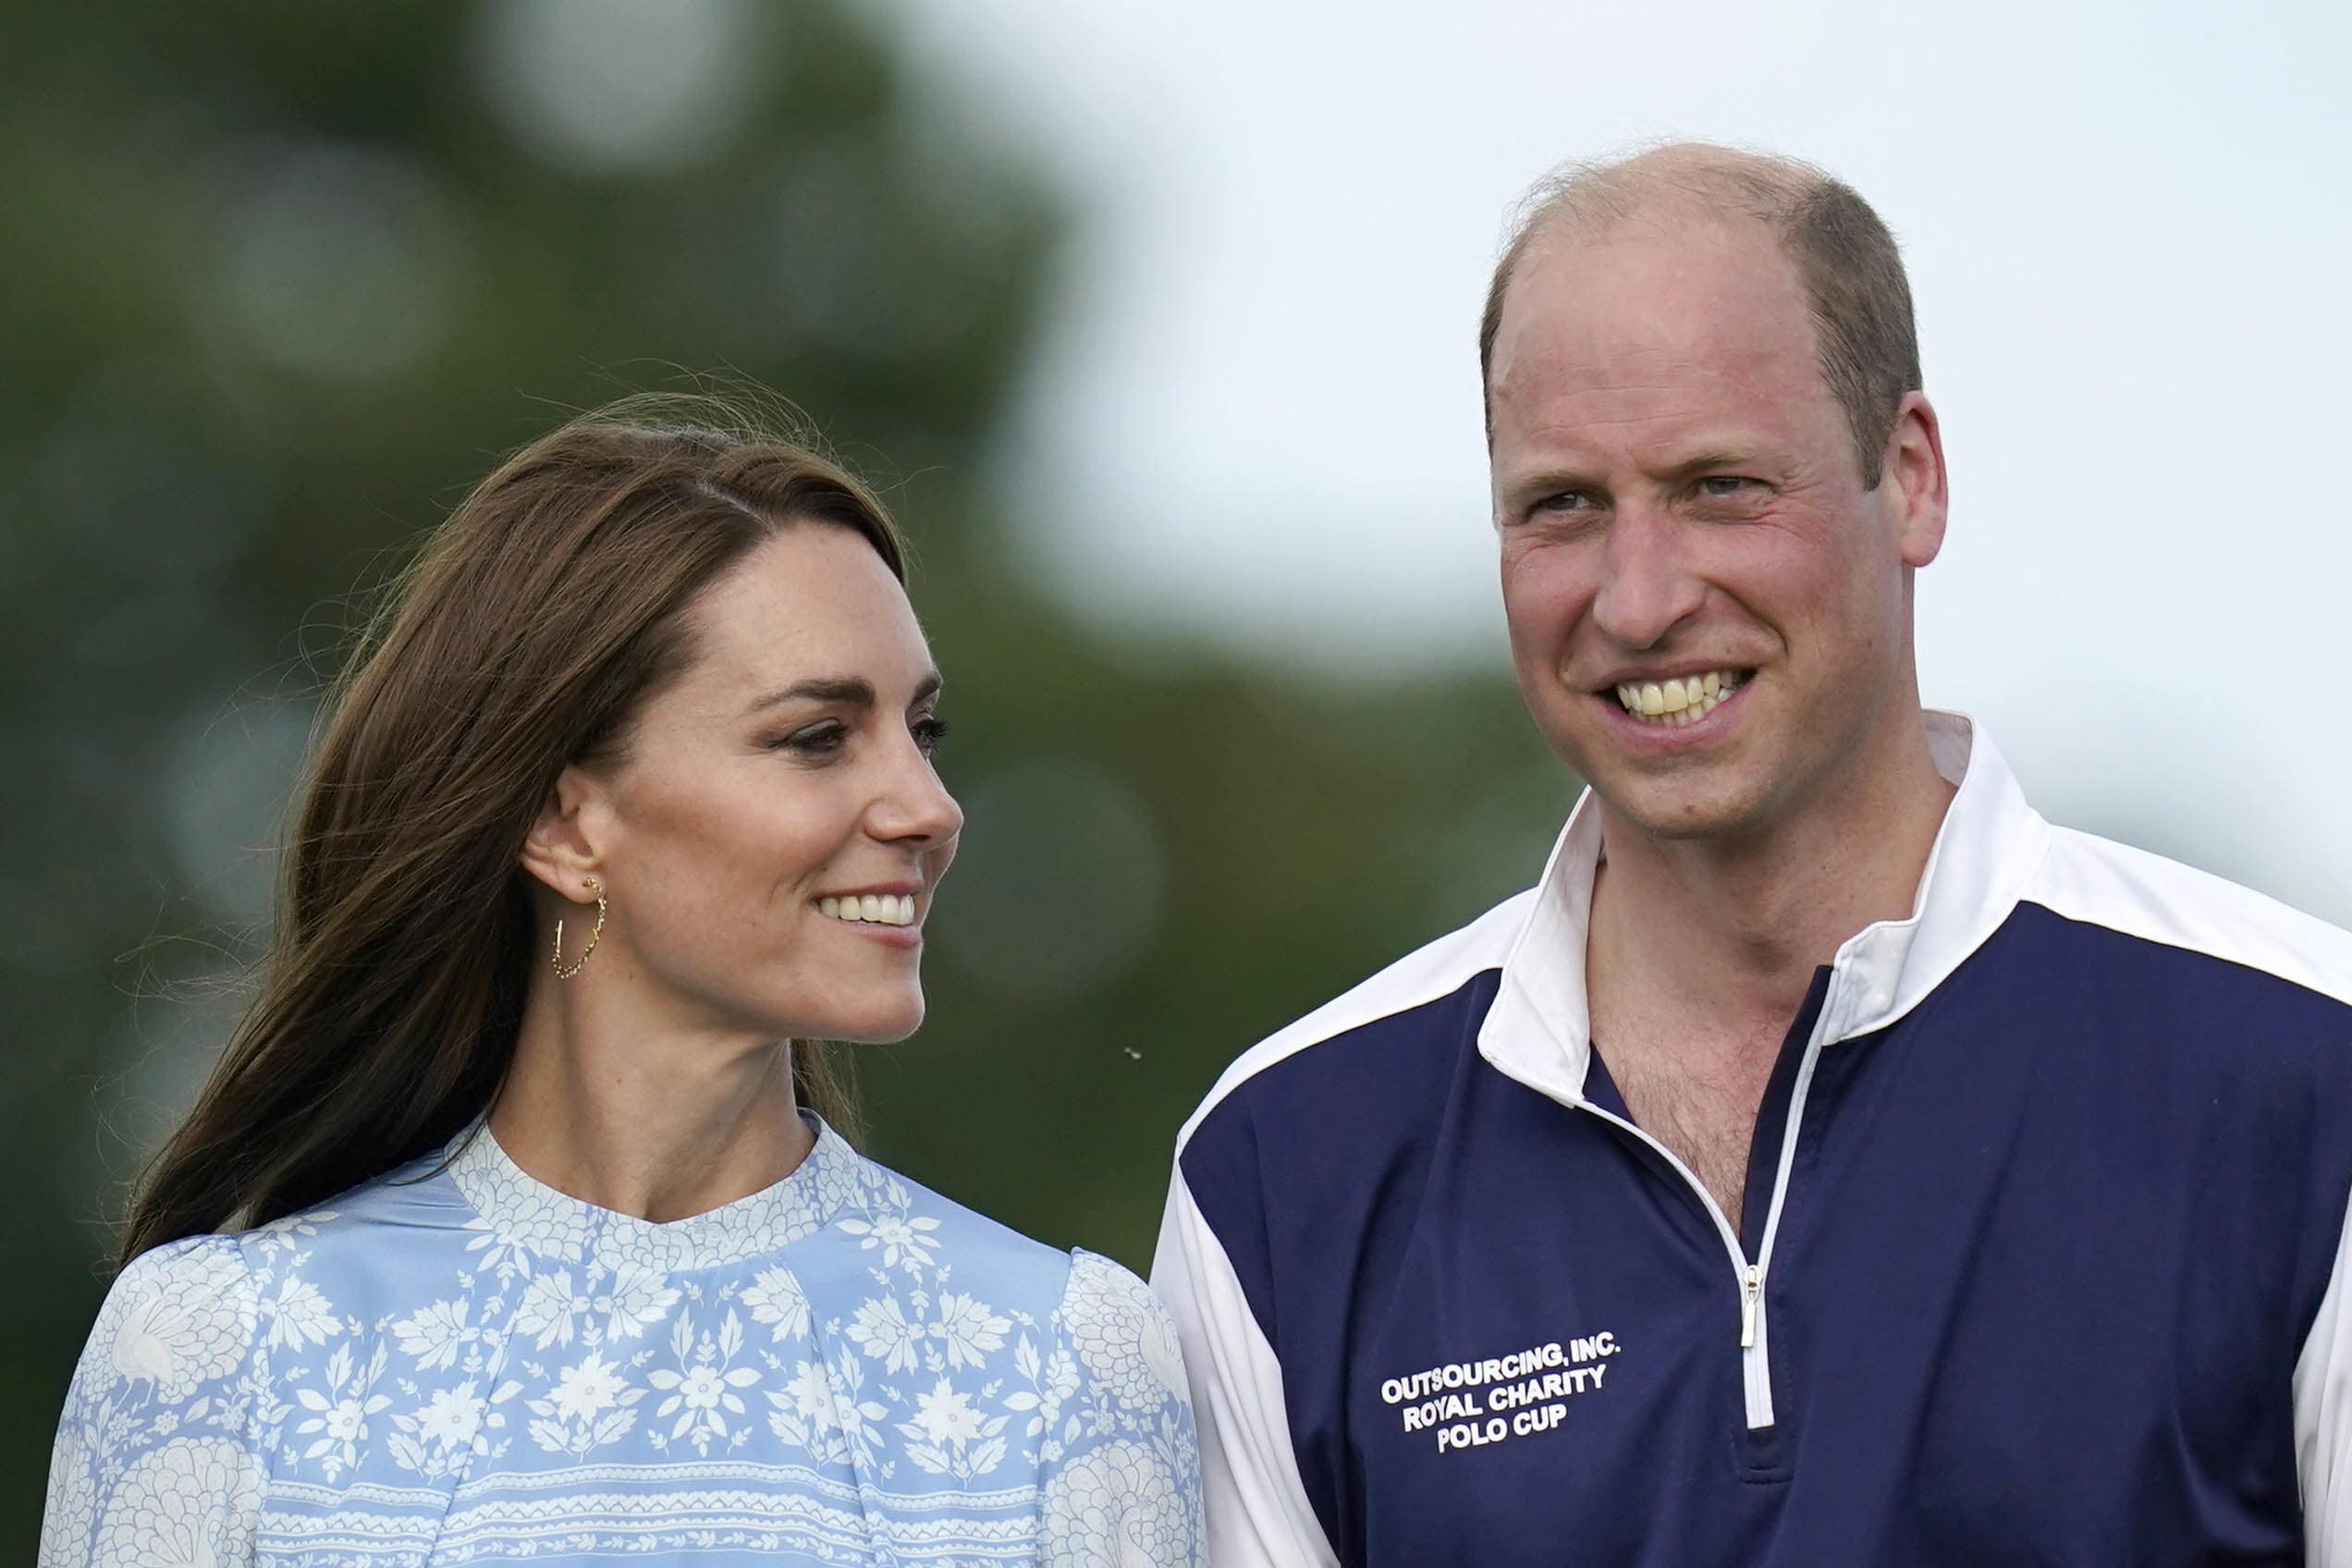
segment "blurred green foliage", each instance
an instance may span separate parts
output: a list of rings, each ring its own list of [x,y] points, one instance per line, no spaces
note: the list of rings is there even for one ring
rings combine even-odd
[[[1230,1057],[1290,1017],[1532,878],[1573,785],[1541,753],[1501,680],[1332,690],[1210,649],[1093,641],[1004,545],[1003,508],[979,478],[1053,292],[1059,241],[1076,214],[966,127],[939,120],[860,13],[834,5],[533,0],[480,5],[103,4],[11,6],[1,55],[0,417],[0,1129],[16,1287],[0,1294],[0,1347],[15,1415],[0,1430],[0,1538],[32,1539],[55,1411],[99,1299],[122,1183],[199,1079],[236,1006],[235,977],[265,941],[271,839],[322,687],[380,582],[496,453],[619,392],[725,370],[795,398],[844,455],[888,488],[919,546],[915,595],[949,680],[948,775],[971,811],[964,858],[942,896],[925,1034],[863,1063],[876,1156],[1029,1232],[1147,1265],[1176,1126]],[[1119,496],[1074,498],[1117,528]]]

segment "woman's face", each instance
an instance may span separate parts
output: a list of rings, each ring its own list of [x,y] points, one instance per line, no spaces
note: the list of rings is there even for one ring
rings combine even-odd
[[[923,1020],[918,956],[934,888],[953,857],[962,815],[932,767],[939,680],[906,596],[871,545],[845,528],[806,522],[782,530],[710,586],[688,611],[695,657],[689,670],[642,704],[619,763],[572,771],[580,831],[610,903],[610,920],[592,963],[603,983],[643,986],[653,1014],[725,1033],[876,1041],[903,1038]]]

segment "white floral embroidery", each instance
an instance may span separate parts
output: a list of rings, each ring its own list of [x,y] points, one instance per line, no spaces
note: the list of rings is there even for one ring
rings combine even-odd
[[[302,1241],[317,1236],[323,1228],[338,1218],[335,1211],[310,1211],[284,1217],[256,1227],[247,1232],[244,1239],[263,1258],[296,1252]]]
[[[1144,1444],[1121,1441],[1096,1449],[1060,1471],[1047,1487],[1041,1545],[1045,1568],[1163,1568],[1199,1562],[1183,1497],[1163,1457]]]
[[[914,1420],[899,1424],[898,1429],[911,1439],[906,1453],[919,1467],[966,1481],[992,1471],[1006,1454],[1007,1443],[1000,1435],[1010,1420],[1009,1415],[986,1415],[973,1406],[971,1392],[957,1389],[943,1376],[928,1392],[918,1395]]]
[[[509,1380],[489,1394],[478,1392],[478,1379],[469,1378],[454,1386],[435,1389],[420,1408],[393,1415],[394,1431],[386,1440],[386,1451],[401,1467],[427,1477],[463,1475],[473,1455],[494,1455],[504,1451],[504,1442],[493,1443],[492,1435],[505,1425],[505,1415],[496,1408],[519,1394],[521,1384]]]
[[[613,1341],[637,1338],[655,1325],[680,1301],[680,1292],[669,1286],[664,1274],[637,1265],[622,1264],[616,1270],[610,1291],[597,1301],[596,1306],[606,1314],[606,1336]]]
[[[78,1551],[90,1540],[98,1500],[97,1484],[92,1469],[92,1456],[83,1449],[81,1427],[69,1418],[62,1424],[53,1452],[51,1473],[43,1520],[41,1563],[46,1568],[53,1555],[52,1544],[69,1543]]]
[[[509,1235],[496,1230],[487,1219],[477,1219],[467,1222],[467,1229],[474,1233],[467,1243],[467,1252],[479,1255],[475,1266],[492,1273],[504,1284],[518,1276],[528,1277],[533,1270],[533,1250],[525,1239]]]
[[[919,1396],[917,1420],[907,1428],[911,1435],[917,1435],[933,1444],[963,1444],[982,1437],[984,1424],[979,1415],[971,1408],[969,1394],[953,1389],[948,1378],[940,1378],[931,1392]]]
[[[553,1414],[563,1419],[585,1421],[622,1403],[627,1388],[616,1366],[592,1352],[579,1363],[565,1369],[550,1400]]]
[[[1079,1390],[1081,1385],[1076,1358],[1065,1348],[1056,1347],[1049,1356],[1042,1356],[1027,1335],[1023,1335],[1015,1349],[1015,1369],[1032,1387],[1008,1395],[1005,1403],[1010,1410],[1033,1412],[1023,1436],[1045,1439],[1040,1456],[1048,1463],[1060,1457],[1063,1446],[1058,1434],[1065,1403]]]
[[[233,1248],[200,1245],[165,1256],[153,1253],[124,1275],[129,1299],[114,1327],[111,1360],[114,1372],[124,1379],[152,1381],[157,1401],[170,1403],[185,1397],[202,1382],[227,1375],[244,1357],[250,1330],[238,1305],[249,1280]]]
[[[559,1269],[534,1274],[523,1291],[510,1321],[511,1331],[519,1337],[533,1339],[537,1349],[572,1344],[577,1317],[589,1307],[575,1292],[570,1270]]]
[[[416,1360],[421,1370],[435,1370],[453,1366],[461,1350],[477,1340],[479,1331],[468,1326],[469,1302],[461,1300],[438,1300],[396,1323],[393,1330],[401,1352]]]
[[[742,1302],[751,1308],[754,1322],[772,1325],[772,1338],[778,1342],[806,1339],[811,1329],[811,1315],[805,1293],[796,1278],[789,1269],[775,1268],[762,1270],[742,1292]]]
[[[831,1446],[825,1440],[839,1430],[841,1424],[834,1394],[821,1363],[802,1360],[783,1390],[770,1390],[766,1397],[776,1408],[769,1420],[772,1430],[797,1445],[824,1450]],[[868,1418],[878,1419],[888,1415],[887,1407],[875,1404]]]
[[[425,1441],[446,1449],[471,1448],[480,1431],[488,1402],[476,1394],[474,1381],[469,1378],[454,1388],[436,1390],[417,1417],[419,1433]]]
[[[260,1316],[268,1326],[263,1343],[270,1349],[301,1350],[306,1343],[324,1345],[326,1340],[344,1331],[344,1326],[325,1296],[310,1280],[290,1277],[281,1281],[276,1295],[261,1298]]]
[[[1141,1354],[1169,1398],[1182,1404],[1190,1405],[1189,1381],[1182,1363],[1181,1347],[1173,1322],[1156,1299],[1142,1329]]]
[[[881,1250],[884,1268],[905,1268],[911,1271],[933,1266],[937,1241],[934,1234],[939,1222],[930,1216],[911,1218],[902,1213],[884,1215],[870,1220],[844,1220],[840,1229],[861,1238],[862,1250]]]
[[[744,1344],[739,1315],[729,1310],[716,1334],[705,1329],[698,1338],[692,1331],[691,1315],[680,1312],[669,1344],[678,1367],[647,1373],[648,1383],[670,1395],[655,1410],[655,1418],[677,1417],[667,1438],[692,1440],[699,1453],[707,1453],[713,1439],[726,1439],[739,1448],[750,1433],[741,1426],[730,1427],[728,1416],[746,1415],[747,1407],[739,1390],[754,1386],[761,1378],[756,1369],[731,1365]]]
[[[608,1272],[661,1275],[735,1263],[805,1238],[851,1203],[869,1167],[834,1135],[820,1135],[817,1146],[792,1177],[761,1192],[686,1219],[662,1224],[595,1207],[538,1182],[516,1166],[485,1128],[473,1134],[449,1164],[448,1176],[481,1218],[468,1228],[481,1231],[470,1244],[502,1280],[531,1273],[543,1262],[591,1263]]]
[[[835,1414],[846,1450],[862,1464],[873,1464],[885,1442],[879,1424],[889,1415],[889,1407],[867,1396],[865,1369],[846,1348],[835,1361],[834,1371],[838,1394]],[[895,1467],[884,1461],[880,1466],[886,1475]]]
[[[94,1562],[105,1564],[137,1564],[141,1568],[208,1568],[249,1560],[260,1505],[259,1479],[243,1449],[226,1439],[176,1439],[144,1454],[132,1464],[111,1501],[95,1542]]]
[[[973,1296],[949,1292],[940,1296],[938,1320],[931,1327],[932,1337],[940,1343],[949,1368],[984,1366],[989,1354],[999,1350],[1011,1325],[1009,1319],[994,1313],[987,1305]]]
[[[313,1435],[314,1440],[302,1452],[304,1459],[324,1459],[323,1472],[332,1480],[357,1463],[358,1452],[369,1436],[369,1419],[392,1404],[391,1396],[374,1391],[386,1366],[386,1349],[380,1342],[366,1361],[358,1360],[348,1341],[336,1350],[325,1367],[325,1391],[307,1388],[296,1390],[296,1399],[303,1408],[315,1414],[296,1428],[298,1435]]]
[[[885,1369],[892,1373],[913,1370],[916,1365],[922,1332],[908,1320],[900,1302],[894,1295],[866,1300],[857,1310],[847,1334],[868,1357],[882,1363]]]
[[[42,1545],[43,1568],[230,1562],[280,1568],[736,1555],[784,1562],[928,1561],[943,1564],[1035,1561],[1042,1541],[1111,1541],[1129,1552],[1155,1550],[1156,1513],[1105,1512],[1105,1488],[1175,1499],[1178,1544],[1152,1563],[1194,1565],[1198,1467],[1171,1343],[1139,1284],[1112,1264],[1024,1245],[820,1133],[815,1152],[786,1182],[704,1216],[662,1226],[602,1210],[530,1181],[484,1136],[344,1195],[337,1216],[296,1216],[239,1238],[203,1238],[161,1249],[125,1272],[101,1315],[59,1430]]]
[[[540,1419],[531,1422],[527,1430],[542,1450],[582,1457],[594,1449],[620,1440],[635,1426],[637,1404],[649,1390],[630,1384],[619,1365],[593,1351],[563,1370],[546,1396],[527,1402],[526,1408]]]
[[[1077,1254],[1064,1309],[1064,1329],[1087,1371],[1120,1402],[1136,1410],[1157,1410],[1167,1399],[1187,1399],[1180,1353],[1164,1308],[1142,1283],[1125,1270],[1091,1254]]]
[[[576,1286],[570,1269],[536,1273],[523,1292],[511,1322],[516,1335],[531,1338],[538,1350],[571,1345],[577,1332],[591,1345],[638,1338],[659,1321],[680,1299],[680,1292],[668,1284],[666,1277],[634,1265],[623,1265],[612,1277],[608,1288],[596,1294],[594,1282],[606,1272],[600,1264],[590,1266],[587,1287]]]

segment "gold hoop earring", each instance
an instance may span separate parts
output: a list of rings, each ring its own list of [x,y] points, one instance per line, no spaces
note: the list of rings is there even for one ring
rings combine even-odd
[[[597,877],[584,877],[585,886],[596,901],[596,916],[589,940],[577,959],[568,966],[562,961],[563,919],[559,917],[556,926],[551,961],[555,974],[559,980],[568,980],[578,974],[593,951],[601,935],[606,913],[606,902]]]

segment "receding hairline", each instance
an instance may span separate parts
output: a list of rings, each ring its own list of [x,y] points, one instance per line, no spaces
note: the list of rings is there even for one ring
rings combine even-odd
[[[1489,283],[1478,333],[1481,395],[1491,441],[1494,351],[1513,284],[1530,253],[1555,239],[1569,244],[1600,240],[1612,229],[1637,223],[1735,231],[1749,227],[1790,264],[1807,299],[1823,379],[1844,410],[1867,484],[1878,484],[1881,448],[1902,394],[1921,387],[1912,300],[1898,246],[1881,218],[1857,192],[1826,170],[1795,158],[1701,142],[1655,145],[1617,158],[1563,165],[1536,184],[1513,210],[1508,239]]]
[[[1640,216],[1671,214],[1721,219],[1739,215],[1775,226],[1786,223],[1804,203],[1837,181],[1827,171],[1795,158],[1701,142],[1680,142],[1650,147],[1624,156],[1567,165],[1544,177],[1524,198],[1513,214],[1513,239],[1514,246],[1567,221],[1596,231]]]
[[[1632,222],[1688,223],[1732,228],[1746,221],[1760,226],[1778,239],[1809,202],[1838,184],[1825,170],[1793,158],[1699,142],[1674,142],[1647,148],[1628,155],[1564,165],[1537,182],[1513,208],[1505,246],[1492,280],[1480,342],[1481,375],[1490,374],[1494,341],[1512,282],[1530,251],[1555,237],[1591,241]]]

